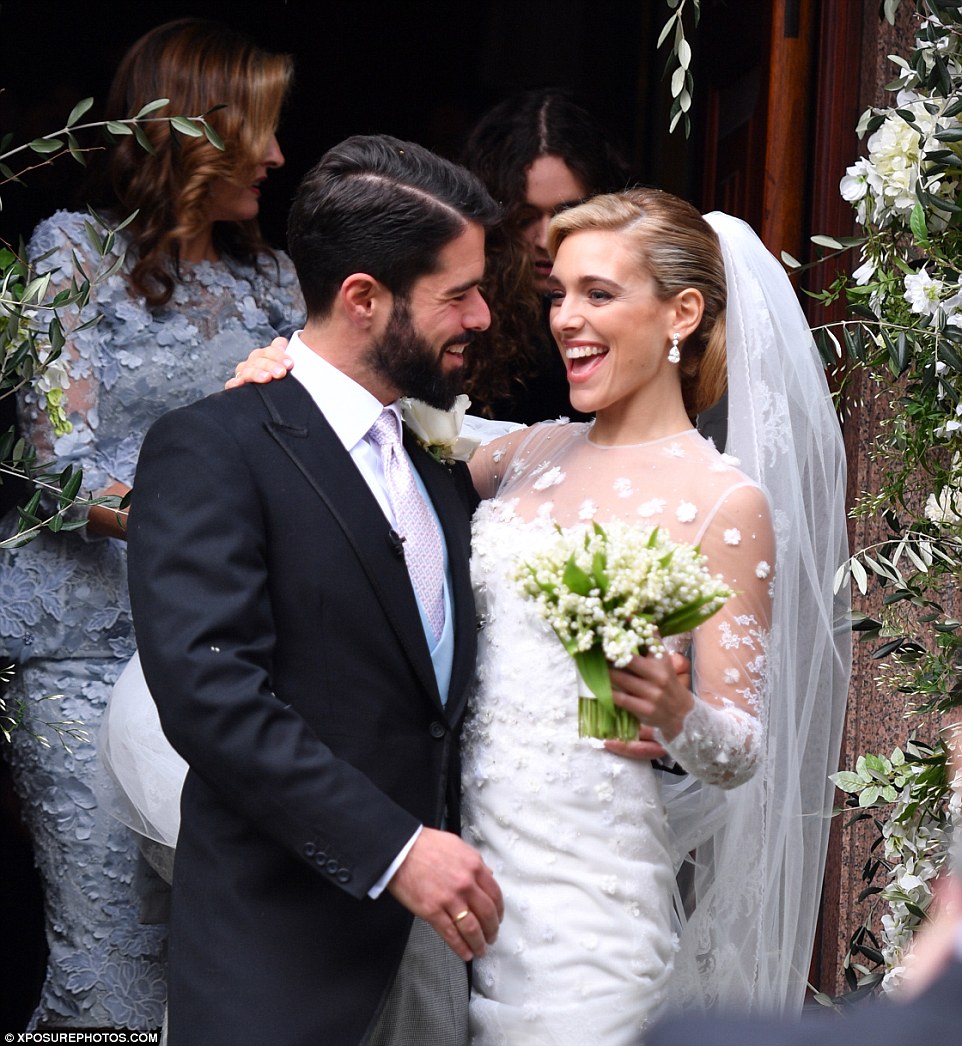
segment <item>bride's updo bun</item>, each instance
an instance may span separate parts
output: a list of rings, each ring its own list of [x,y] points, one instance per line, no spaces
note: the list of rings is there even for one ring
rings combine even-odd
[[[660,300],[668,300],[687,287],[699,290],[704,300],[704,311],[699,327],[681,344],[680,374],[685,408],[692,419],[719,400],[727,386],[726,349],[726,282],[724,264],[716,233],[693,206],[678,197],[657,189],[643,188],[596,196],[553,217],[548,232],[548,251],[553,258],[565,237],[580,231],[611,231],[623,233],[641,268],[653,278]]]

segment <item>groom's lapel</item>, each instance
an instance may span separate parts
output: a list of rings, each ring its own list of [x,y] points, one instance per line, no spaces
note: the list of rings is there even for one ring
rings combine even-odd
[[[413,589],[403,556],[403,551],[381,509],[347,451],[299,381],[288,379],[258,388],[272,419],[266,425],[267,430],[288,455],[323,502],[352,547],[413,669],[438,708],[442,708],[434,671]]]
[[[455,631],[455,648],[448,702],[446,709],[448,720],[454,723],[461,714],[474,674],[477,637],[477,620],[469,570],[470,538],[470,513],[449,469],[438,466],[418,444],[412,433],[405,426],[404,433],[405,446],[433,503],[443,529],[447,548]]]

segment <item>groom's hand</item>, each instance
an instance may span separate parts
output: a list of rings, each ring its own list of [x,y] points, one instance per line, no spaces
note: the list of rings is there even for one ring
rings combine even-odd
[[[504,910],[501,890],[478,852],[452,833],[425,827],[387,886],[392,895],[409,910],[429,923],[449,946],[466,962],[485,953],[486,945],[494,942]]]

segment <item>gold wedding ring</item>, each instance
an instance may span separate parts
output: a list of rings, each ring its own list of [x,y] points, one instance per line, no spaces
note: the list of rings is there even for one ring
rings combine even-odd
[[[470,909],[465,909],[453,917],[453,922],[458,923],[470,914]]]

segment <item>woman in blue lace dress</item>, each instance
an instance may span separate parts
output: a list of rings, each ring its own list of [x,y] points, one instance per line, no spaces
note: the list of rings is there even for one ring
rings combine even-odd
[[[102,195],[113,224],[137,210],[136,218],[117,236],[117,247],[101,260],[86,232],[87,214],[59,212],[36,228],[28,250],[41,271],[54,271],[53,283],[69,286],[76,254],[88,273],[103,272],[124,252],[121,269],[95,285],[88,307],[64,318],[70,330],[99,313],[99,324],[71,333],[58,370],[22,396],[19,407],[22,431],[41,461],[82,468],[88,496],[128,492],[143,434],[161,414],[221,388],[237,357],[303,318],[302,298],[288,257],[268,249],[257,228],[260,188],[269,170],[284,163],[275,134],[292,71],[289,56],[267,54],[223,26],[186,18],[158,27],[139,40],[124,57],[111,90],[107,113],[116,118],[132,116],[152,99],[169,98],[171,104],[153,115],[200,114],[224,103],[209,119],[225,143],[223,152],[158,120],[143,126],[155,150],[148,154],[130,137],[120,138],[105,161]],[[69,533],[42,532],[32,543],[0,559],[0,652],[18,661],[13,697],[27,702],[29,723],[15,733],[10,758],[44,886],[49,962],[42,995],[30,1027],[159,1027],[166,1001],[162,929],[140,924],[134,880],[138,850],[131,833],[98,802],[95,738],[110,689],[135,647],[126,588],[125,512],[100,506],[90,510],[87,528]],[[44,723],[78,720],[92,740],[64,748]],[[46,396],[61,387],[70,431],[54,431],[46,416]],[[34,732],[51,736],[49,748],[36,742]],[[131,511],[150,511],[132,495]]]

